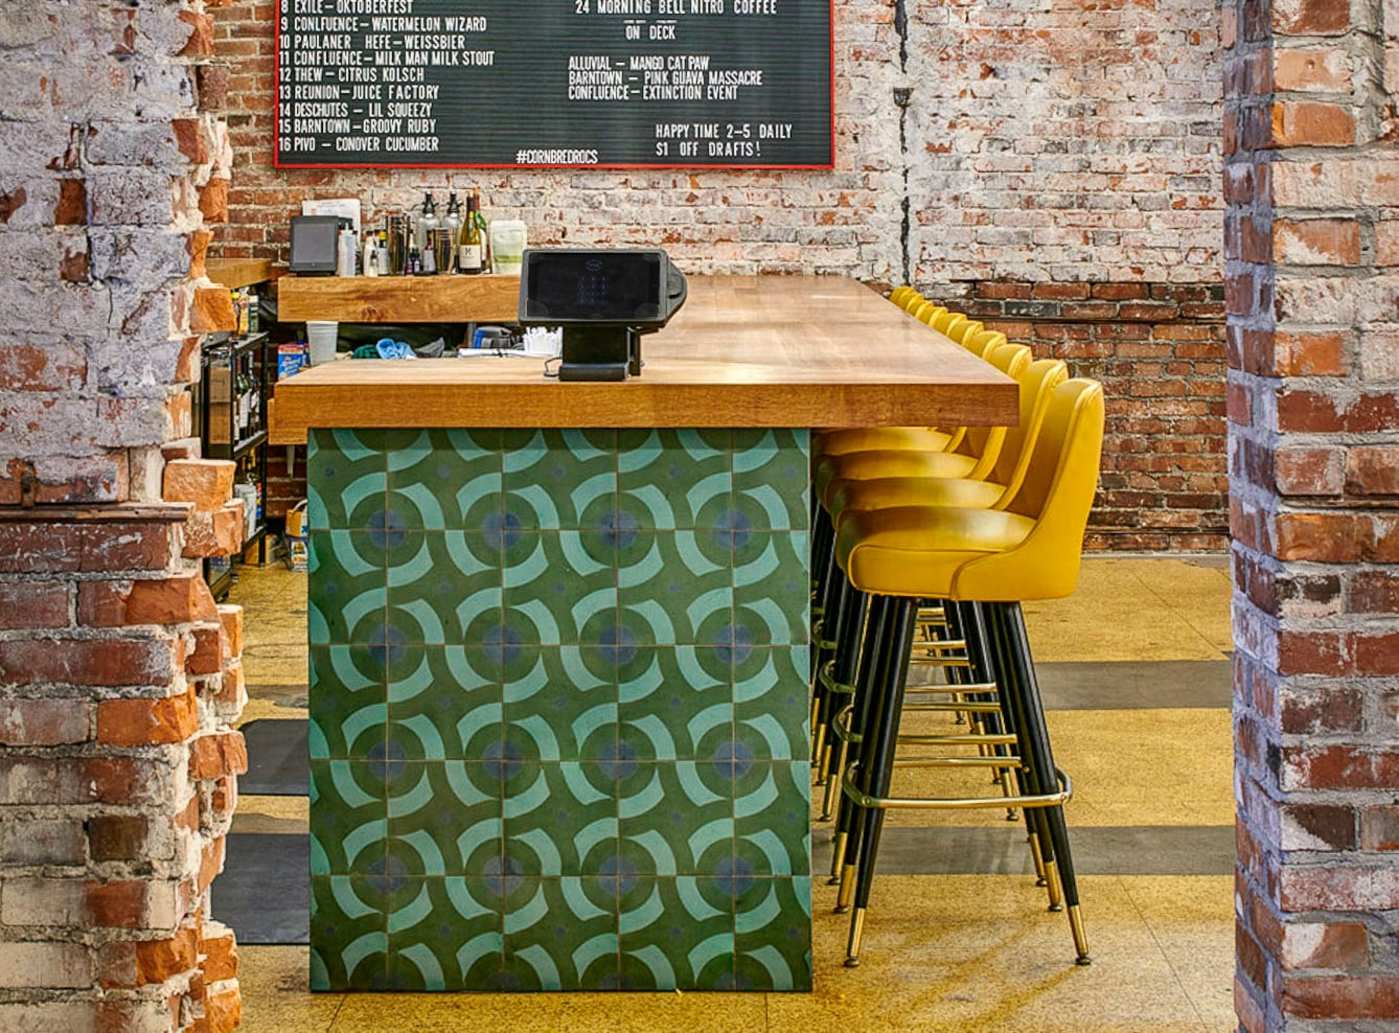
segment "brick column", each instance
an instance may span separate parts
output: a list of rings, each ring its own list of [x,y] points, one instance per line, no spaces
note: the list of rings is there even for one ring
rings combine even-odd
[[[1393,5],[1368,0],[1244,0],[1225,9],[1226,77],[1225,153],[1231,508],[1235,578],[1236,789],[1238,818],[1236,1011],[1244,1031],[1394,1029],[1399,1013],[1395,912],[1399,907],[1399,738],[1399,375],[1399,164],[1391,90],[1399,92],[1399,25]]]
[[[233,725],[245,701],[241,671],[241,611],[214,605],[198,561],[242,548],[242,506],[228,503],[234,464],[199,460],[188,384],[197,377],[203,333],[231,324],[230,298],[206,278],[206,213],[215,217],[232,158],[224,125],[201,107],[201,73],[212,53],[213,26],[201,3],[182,0],[29,0],[0,6],[0,33],[10,58],[0,69],[0,289],[5,335],[0,341],[0,1029],[17,1033],[225,1033],[240,1021],[236,946],[210,913],[210,883],[221,869],[245,748]]]

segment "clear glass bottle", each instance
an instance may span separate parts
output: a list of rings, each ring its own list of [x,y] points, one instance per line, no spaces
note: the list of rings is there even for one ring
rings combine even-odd
[[[419,216],[416,229],[416,245],[420,254],[426,250],[432,238],[431,231],[437,229],[439,225],[435,202],[431,193],[427,191]]]
[[[455,272],[457,264],[457,254],[460,243],[463,224],[462,212],[456,192],[451,192],[449,199],[448,208],[442,224],[449,234],[449,243],[446,254],[447,261],[439,271],[443,273]]]
[[[480,275],[483,271],[483,243],[480,227],[477,219],[479,199],[474,195],[467,199],[467,210],[463,224],[460,244],[458,250],[458,271],[465,275]]]

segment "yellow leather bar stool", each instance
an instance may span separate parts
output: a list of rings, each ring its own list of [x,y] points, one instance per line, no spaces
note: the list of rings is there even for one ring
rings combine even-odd
[[[928,301],[920,292],[914,291],[905,298],[902,306],[908,314],[913,314],[922,305]]]
[[[1055,388],[1023,484],[1005,510],[923,507],[854,511],[842,521],[837,536],[837,561],[855,591],[872,599],[852,729],[859,734],[859,753],[845,771],[842,787],[850,819],[844,838],[838,910],[853,905],[846,965],[858,965],[884,815],[890,808],[959,809],[1016,805],[1033,811],[1041,829],[1045,868],[1051,888],[1061,888],[1079,964],[1088,964],[1089,955],[1063,807],[1072,798],[1072,782],[1055,765],[1021,607],[1025,601],[1065,597],[1073,592],[1081,565],[1082,541],[1098,479],[1104,420],[1103,388],[1093,380],[1073,379]],[[943,599],[962,617],[968,662],[976,679],[999,686],[999,709],[1016,742],[1014,760],[1021,793],[1016,797],[904,798],[891,795],[898,731],[918,607],[927,598]]]
[[[1021,378],[1018,425],[1007,429],[1006,441],[987,481],[962,478],[910,477],[881,478],[864,481],[838,481],[831,487],[828,517],[836,529],[850,511],[926,505],[1005,510],[1023,485],[1054,390],[1067,379],[1067,367],[1061,360],[1036,360]],[[842,662],[839,629],[856,619],[852,614],[857,602],[852,593],[839,590],[831,598],[834,655],[827,659],[818,650],[817,686],[828,702],[813,711],[817,781],[826,785],[820,820],[830,819],[835,791],[847,760],[850,744],[834,720],[844,702],[854,693],[854,663]],[[846,662],[858,645],[846,645]]]
[[[893,289],[889,297],[890,302],[901,307],[903,303],[911,293],[915,293],[914,288],[908,285],[902,285]]]
[[[957,452],[885,449],[823,456],[814,464],[813,480],[817,498],[823,506],[829,506],[829,487],[835,480],[867,480],[882,477],[907,476],[958,477],[982,479],[989,475],[997,460],[1006,435],[1005,427],[969,428]],[[992,351],[986,360],[1017,382],[1031,365],[1031,349],[1020,345],[1006,345]]]

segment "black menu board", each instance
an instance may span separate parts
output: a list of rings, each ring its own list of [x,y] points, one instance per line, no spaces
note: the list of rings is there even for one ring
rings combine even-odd
[[[829,168],[833,166],[833,0],[276,0],[276,164],[280,167],[662,167]]]

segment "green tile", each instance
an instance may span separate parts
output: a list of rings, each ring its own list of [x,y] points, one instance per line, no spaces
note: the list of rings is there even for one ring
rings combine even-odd
[[[678,875],[713,876],[731,862],[734,849],[734,810],[722,772],[709,762],[657,762],[640,764],[628,776],[620,780],[618,805],[623,854],[640,874],[672,877]]]
[[[392,758],[406,760],[483,759],[486,750],[502,740],[502,685],[483,670],[485,664],[473,664],[471,655],[462,647],[434,647],[413,652],[419,667],[387,685],[388,733]]]
[[[584,513],[596,512],[596,502],[616,497],[617,487],[616,431],[571,430],[507,431],[505,435],[504,470],[506,511],[517,520],[521,528],[532,530],[575,530],[585,527]]]
[[[810,830],[809,813],[811,774],[809,763],[803,762],[757,761],[736,771],[733,807],[736,837],[735,853],[744,871],[766,876],[804,876],[810,874]]]
[[[624,430],[620,436],[618,461],[620,469],[620,508],[646,531],[719,527],[732,506],[733,474],[729,445],[731,434],[726,430]]]
[[[372,756],[382,756],[388,718],[388,694],[382,672],[371,659],[368,648],[364,646],[312,646],[309,656],[309,755],[312,760],[341,759],[367,759]]]
[[[618,842],[616,782],[608,768],[595,762],[543,762],[529,766],[534,780],[504,802],[505,826],[505,855],[510,871],[533,876],[596,876],[617,856]]]
[[[310,828],[311,870],[313,875],[368,875],[382,870],[385,856],[384,846],[387,830],[387,809],[384,765],[382,761],[331,760],[310,762]]]
[[[734,587],[735,622],[747,641],[756,645],[804,644],[809,641],[809,612],[810,592],[807,573],[808,535],[804,532],[755,532],[746,535],[741,543],[736,543],[733,577]]]
[[[753,991],[807,991],[811,989],[811,880],[807,877],[755,879],[737,894],[735,921],[736,932],[735,989]]]
[[[732,553],[720,544],[712,531],[681,531],[669,532],[641,532],[623,554],[618,574],[623,625],[640,645],[717,644],[733,620]]]
[[[311,929],[310,988],[314,991],[383,990],[387,985],[387,966],[388,946],[387,921],[378,881],[363,877],[339,876],[313,876],[311,880]]]
[[[313,530],[341,529],[368,529],[376,516],[382,519],[387,488],[387,463],[385,453],[379,449],[383,438],[377,431],[313,430],[308,440],[308,522]]]
[[[501,856],[502,803],[496,790],[498,783],[480,762],[445,761],[427,762],[411,761],[390,765],[387,806],[389,839],[386,846],[390,870],[414,875],[435,876],[482,876]]]
[[[383,619],[387,596],[387,580],[382,554],[372,546],[370,532],[311,531],[309,546],[308,611],[308,634],[311,645],[364,641],[367,627]]]
[[[734,432],[734,508],[742,517],[745,528],[753,530],[806,530],[809,526],[810,457],[807,431],[775,430],[740,430]]]
[[[596,647],[542,647],[527,652],[536,659],[532,667],[504,685],[504,718],[510,741],[518,746],[523,757],[544,761],[600,759],[615,749],[617,730],[617,704],[616,671],[607,653]]]
[[[616,892],[607,881],[584,877],[541,878],[527,876],[512,899],[520,899],[520,905],[502,915],[505,932],[504,990],[611,990],[618,986],[618,952]]]
[[[810,651],[809,646],[755,647],[736,671],[734,687],[735,737],[755,759],[808,760],[810,752],[810,727],[808,710],[790,705],[792,699],[799,698],[807,687]]]
[[[617,573],[612,561],[615,554],[602,532],[558,531],[526,531],[516,536],[504,554],[504,618],[522,643],[538,645],[574,645],[595,640],[603,627],[616,621],[618,600]]]
[[[733,716],[732,664],[714,646],[641,647],[623,673],[619,687],[621,734],[639,760],[691,759],[712,756],[719,741],[731,737]]]
[[[456,877],[403,878],[394,893],[396,906],[388,916],[389,984],[400,992],[473,990],[491,986],[498,979],[503,962],[503,939],[500,914],[487,904],[488,894],[484,878]]]
[[[432,645],[468,642],[475,625],[482,621],[498,620],[502,596],[501,552],[487,535],[461,532],[412,532],[407,532],[402,546],[391,555],[387,575],[388,620],[411,642]]]
[[[687,877],[670,878],[644,876],[636,879],[622,895],[619,925],[621,952],[621,980],[624,988],[633,991],[656,991],[725,989],[732,983],[735,939],[733,914],[727,899],[710,880]]]
[[[388,506],[406,528],[484,533],[500,527],[504,511],[503,470],[499,431],[432,430],[420,432],[410,447],[391,453],[388,458]]]

